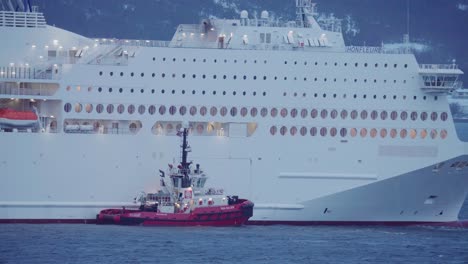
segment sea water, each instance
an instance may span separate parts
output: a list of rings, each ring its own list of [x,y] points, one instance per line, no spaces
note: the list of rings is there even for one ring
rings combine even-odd
[[[409,227],[364,226],[310,226],[306,227],[288,226],[196,227],[161,227],[52,224],[45,225],[27,224],[0,224],[0,263],[175,263],[179,264],[186,263],[468,263],[468,229],[448,227],[415,226]],[[468,215],[467,203],[464,208],[464,214]]]

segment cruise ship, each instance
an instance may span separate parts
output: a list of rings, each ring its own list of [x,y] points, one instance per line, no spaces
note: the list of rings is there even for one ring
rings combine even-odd
[[[180,24],[170,41],[88,38],[47,24],[46,19],[37,7],[18,1],[17,7],[0,12],[0,36],[3,41],[0,55],[0,223],[83,223],[92,222],[101,209],[137,206],[132,201],[140,191],[158,192],[159,168],[174,164],[181,154],[172,147],[181,140],[177,135],[183,123],[190,127],[192,158],[204,166],[214,187],[223,185],[225,194],[235,193],[256,203],[251,223],[263,224],[370,223],[444,223],[457,221],[468,190],[468,144],[458,140],[446,95],[461,86],[459,79],[463,72],[457,65],[419,64],[410,49],[389,50],[384,47],[346,46],[341,31],[341,20],[334,17],[317,15],[316,5],[309,0],[296,0],[296,21],[273,20],[266,10],[256,19],[243,10],[235,19],[204,19],[198,24]]]

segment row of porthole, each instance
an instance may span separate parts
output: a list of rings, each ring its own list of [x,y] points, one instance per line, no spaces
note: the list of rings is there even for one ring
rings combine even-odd
[[[311,136],[319,136],[325,137],[329,135],[331,137],[338,137],[346,138],[348,135],[353,138],[359,136],[363,138],[369,137],[374,138],[380,137],[381,138],[388,138],[386,137],[395,138],[399,137],[402,139],[408,138],[415,139],[419,136],[419,138],[424,139],[429,136],[430,138],[435,139],[439,136],[442,140],[447,138],[447,130],[443,129],[439,131],[436,129],[429,129],[431,130],[423,129],[418,130],[416,129],[388,129],[384,128],[378,129],[374,128],[370,129],[364,128],[359,129],[355,128],[341,128],[313,127],[309,129],[306,127],[299,127],[293,126],[289,128],[285,126],[278,127],[276,126],[270,126],[270,135],[279,135],[286,136],[288,133],[293,136],[297,135],[306,136],[308,133]]]
[[[369,96],[368,98],[367,94],[362,94],[362,97],[357,94],[353,94],[352,98],[357,99],[363,99],[372,98]],[[319,94],[314,92],[313,97],[317,98],[320,97],[327,98],[328,94],[327,93]],[[387,95],[382,95],[382,99],[394,98],[392,99],[397,101],[398,96],[394,94],[391,98]],[[107,88],[109,93],[111,93],[115,90],[112,87]],[[334,93],[335,94],[331,95],[334,99],[338,98],[338,94]],[[407,95],[403,95],[401,99],[405,100],[409,97]],[[76,86],[76,91],[81,91],[81,86]],[[103,92],[104,88],[100,87],[98,89],[99,93]],[[166,94],[166,89],[161,89],[161,94]],[[123,93],[124,89],[122,88],[118,88],[119,93]],[[238,94],[237,91],[233,91],[231,95],[235,96]],[[187,93],[184,89],[179,92],[184,95]],[[136,89],[131,88],[129,93],[134,93]],[[67,86],[66,90],[71,92],[71,86]],[[176,95],[176,90],[174,89],[169,92]],[[191,92],[192,96],[196,94],[196,90],[192,90]],[[247,91],[243,91],[242,93],[243,97],[247,95]],[[296,97],[300,94],[294,91],[293,96]],[[225,90],[220,94],[225,95],[229,94]],[[342,94],[342,98],[345,99],[347,98],[347,94]],[[378,97],[375,93],[372,97],[374,99],[378,99]],[[206,95],[207,91],[203,90],[201,95]],[[423,100],[427,100],[427,96],[425,94],[422,98]],[[417,100],[419,98],[416,96],[412,96],[413,100]],[[93,89],[93,87],[88,87],[88,91],[91,92]],[[143,89],[138,90],[143,94],[146,91]],[[302,97],[307,97],[307,93],[302,93]],[[254,96],[258,95],[255,90],[252,94]],[[153,94],[155,93],[155,89],[151,89],[151,93]],[[265,96],[268,94],[264,91],[261,95]],[[434,100],[436,101],[438,100],[438,96],[434,96]],[[217,91],[210,92],[214,95],[216,95]],[[283,96],[287,96],[287,92],[283,92]]]
[[[268,77],[265,75],[257,77],[256,75],[249,77],[246,75],[240,76],[236,75],[232,75],[232,79],[235,80],[239,79],[240,80],[246,80],[251,78],[253,80],[268,80]],[[332,79],[327,78],[319,79],[318,77],[314,77],[312,80],[315,82],[321,81],[326,82]],[[176,78],[177,76],[174,72],[170,75],[166,75],[166,73],[161,73],[161,78],[171,77]],[[288,81],[288,76],[281,77],[275,76],[271,78],[274,80],[281,80]],[[295,77],[291,79],[296,81],[299,80],[308,81],[309,79],[306,77],[301,78]],[[185,73],[180,75],[183,79],[191,77]],[[200,78],[206,79],[211,77],[205,74],[202,74]],[[218,79],[218,75],[215,74],[211,76],[214,80]],[[225,79],[231,78],[227,75],[222,75],[222,79],[227,80]],[[192,79],[196,79],[198,74],[191,74]],[[360,80],[358,78],[351,79],[356,83]],[[154,72],[150,75],[154,78],[157,76]],[[347,82],[349,78],[344,78],[342,82]],[[362,82],[367,83],[369,79],[363,79]],[[139,76],[144,77],[146,74],[142,72]],[[100,70],[99,74],[101,77],[104,73]],[[124,76],[124,72],[120,72],[120,76],[122,77]],[[337,82],[338,80],[337,78],[333,78],[333,82]],[[398,82],[395,78],[393,81],[394,85]],[[110,77],[114,75],[113,72],[109,72]],[[134,72],[131,72],[130,75],[132,77],[135,75]],[[378,82],[377,79],[373,79],[374,84]],[[383,79],[383,83],[387,83],[387,79]],[[403,80],[402,83],[406,84],[407,80]]]
[[[297,61],[293,61],[292,64],[297,65],[303,64],[305,66],[309,65],[308,61],[304,61],[301,63]],[[176,62],[177,58],[173,57],[172,59],[168,59],[164,56],[162,59],[163,62],[169,61]],[[223,60],[219,60],[221,62],[227,63],[229,62],[228,58]],[[204,63],[208,62],[209,61],[205,58],[200,60]],[[311,65],[313,65],[318,66],[320,62],[316,61]],[[332,63],[335,67],[341,65],[337,62]],[[248,59],[244,59],[242,63],[247,64],[248,63]],[[375,63],[373,67],[378,68],[379,67],[379,63]],[[384,63],[384,68],[388,68],[389,64],[388,63]],[[368,67],[369,65],[368,63],[364,63],[362,64],[364,67]],[[256,64],[260,61],[255,59],[254,58],[253,63]],[[218,60],[219,59],[213,59],[213,63],[218,63]],[[185,62],[190,61],[183,57],[182,61]],[[197,62],[197,58],[193,58],[191,61],[193,62]],[[360,64],[356,62],[353,66],[358,67]],[[394,63],[396,64],[393,64],[393,68],[397,68],[398,64]],[[235,58],[232,62],[236,63],[239,61]],[[286,59],[283,63],[287,66],[288,62]],[[328,62],[324,62],[323,64],[324,66],[328,66]],[[267,60],[263,60],[264,65],[265,64],[269,63],[268,62]],[[348,63],[344,62],[343,66],[347,67]],[[408,68],[408,64],[404,64],[404,68]],[[156,61],[156,57],[153,57],[151,60]],[[353,64],[348,64],[351,65]]]
[[[275,117],[280,116],[284,118],[289,116],[293,118],[299,117],[306,118],[309,116],[314,119],[319,117],[323,119],[331,118],[332,119],[347,119],[348,117],[354,120],[359,118],[365,120],[369,118],[374,121],[378,119],[385,120],[389,119],[396,120],[399,118],[403,121],[409,119],[413,121],[419,120],[424,121],[429,119],[433,121],[437,121],[440,115],[440,120],[445,121],[448,119],[448,113],[444,112],[440,113],[436,112],[421,112],[393,111],[389,112],[385,110],[380,111],[374,110],[370,111],[364,110],[360,112],[353,110],[350,112],[343,110],[339,111],[335,109],[330,110],[326,109],[311,109],[310,114],[308,109],[271,108],[270,111],[264,107],[259,110],[255,107],[250,108],[250,112],[246,106],[241,108],[233,107],[229,109],[225,107],[218,108],[214,106],[209,109],[210,116],[216,116],[218,113],[222,116],[226,116],[228,112],[233,117],[237,116],[238,112],[243,118],[250,114],[251,117],[256,117],[260,111],[261,117],[266,117],[269,113],[271,117]],[[167,109],[165,105],[160,105],[157,109],[155,105],[148,106],[148,113],[153,116],[157,111],[161,115],[166,114],[166,110],[171,115],[179,114],[183,116],[188,113],[193,116],[198,114],[205,116],[208,112],[208,108],[204,106],[199,108],[195,106],[188,107],[184,106],[177,107],[172,105]],[[83,105],[80,103],[76,103],[73,108],[77,114],[83,112]],[[125,105],[119,104],[116,108],[117,113],[122,114],[125,112]],[[135,113],[136,109],[135,105],[127,105],[127,112],[131,114]],[[84,109],[87,113],[93,112],[93,104],[85,104]],[[113,114],[115,106],[112,104],[108,104],[106,110],[109,114]],[[145,114],[146,110],[146,105],[138,105],[138,113]],[[103,113],[104,107],[101,103],[96,106],[96,113]],[[72,108],[71,102],[64,105],[64,111],[68,113]]]

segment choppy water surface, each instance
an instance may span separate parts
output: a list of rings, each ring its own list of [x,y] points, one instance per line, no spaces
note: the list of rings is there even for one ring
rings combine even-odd
[[[305,227],[285,226],[248,226],[232,228],[185,227],[181,228],[108,226],[84,225],[39,225],[11,224],[0,226],[0,263],[224,263],[415,263],[468,263],[468,229],[418,226],[412,227],[342,227],[320,226]],[[468,217],[468,204],[465,203],[461,216]]]

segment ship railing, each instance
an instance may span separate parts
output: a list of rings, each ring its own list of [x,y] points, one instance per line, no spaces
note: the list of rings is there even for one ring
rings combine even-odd
[[[58,76],[59,71],[58,66],[54,66],[55,69],[49,68],[45,68],[39,69],[32,67],[0,67],[0,79],[30,79],[47,80],[58,79],[59,75]]]
[[[103,45],[128,46],[155,47],[186,48],[209,49],[215,49],[219,48],[217,42],[211,41],[196,41],[198,40],[190,41],[178,41],[176,40],[172,41],[150,40],[135,40],[113,39],[99,39],[99,44]],[[302,47],[297,44],[292,44],[280,43],[276,44],[270,43],[272,44],[252,44],[242,45],[234,48],[230,46],[225,47],[225,49],[242,50],[306,50],[309,48],[331,48],[330,46],[310,47],[305,44]],[[359,53],[393,54],[412,54],[411,50],[404,48],[396,49],[392,49],[376,46],[346,46],[342,51],[334,49],[334,52]],[[186,31],[186,33],[191,33],[190,31]]]
[[[458,65],[456,64],[421,64],[419,65],[420,69],[435,70],[454,70],[458,69]]]
[[[132,46],[151,47],[168,47],[170,43],[170,41],[153,40],[140,40],[120,39],[96,39],[96,42],[101,45],[107,45],[128,46]]]
[[[34,12],[20,12],[4,11],[0,11],[0,27],[13,27],[36,28],[43,28],[47,25],[44,17],[42,13]]]
[[[0,83],[0,94],[5,95],[24,96],[22,95],[46,96],[50,96],[54,95],[57,89],[55,88],[29,88],[17,87],[16,83],[13,83],[14,86],[10,85],[10,83]]]

